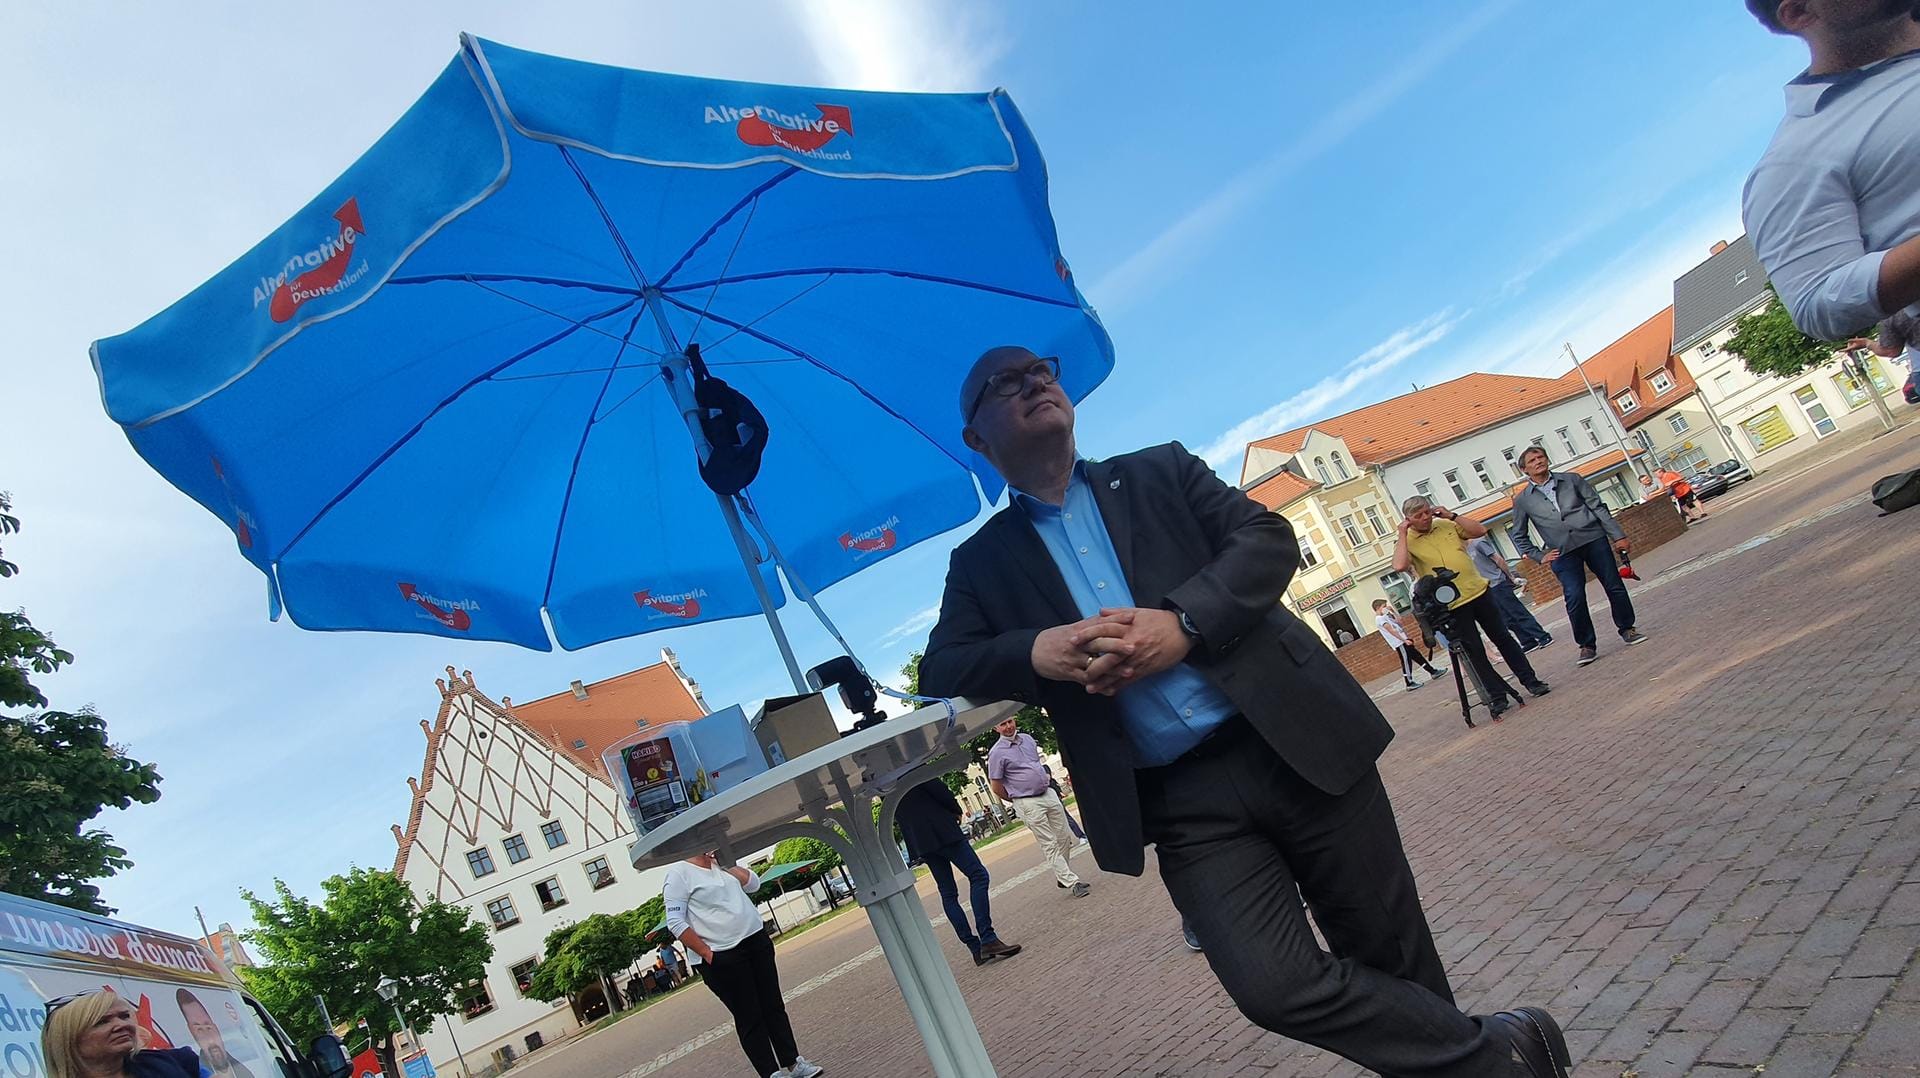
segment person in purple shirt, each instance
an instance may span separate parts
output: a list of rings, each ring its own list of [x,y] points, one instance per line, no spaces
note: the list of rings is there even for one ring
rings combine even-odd
[[[1090,885],[1080,879],[1068,863],[1068,856],[1076,843],[1069,828],[1063,803],[1051,787],[1051,778],[1032,736],[1018,732],[1017,717],[1009,717],[994,727],[1000,738],[990,750],[987,765],[988,781],[995,795],[1013,806],[1014,812],[1035,837],[1057,882],[1074,899],[1090,894]]]

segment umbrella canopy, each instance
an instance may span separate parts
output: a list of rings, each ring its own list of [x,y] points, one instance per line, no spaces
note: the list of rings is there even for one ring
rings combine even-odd
[[[271,607],[308,629],[418,632],[546,647],[574,648],[658,629],[770,611],[785,595],[770,560],[739,556],[747,544],[702,481],[690,428],[686,345],[764,414],[769,432],[762,467],[740,504],[784,553],[790,572],[815,590],[973,518],[1004,484],[960,439],[956,388],[976,354],[1004,342],[1059,356],[1068,395],[1081,399],[1112,369],[1111,341],[1072,283],[1049,213],[1044,164],[1023,120],[1005,93],[936,95],[805,89],[663,75],[568,61],[464,37],[459,55],[384,137],[279,230],[167,310],[92,349],[106,408],[153,468],[232,527],[242,554],[269,578]]]

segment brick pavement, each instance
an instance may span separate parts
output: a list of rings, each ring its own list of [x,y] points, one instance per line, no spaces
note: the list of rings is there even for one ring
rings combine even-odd
[[[1580,1074],[1920,1075],[1920,731],[1910,672],[1917,620],[1902,587],[1920,556],[1920,510],[1880,519],[1870,505],[1849,507],[1716,562],[1705,557],[1852,499],[1876,476],[1920,461],[1920,437],[1912,427],[1826,466],[1758,490],[1635,566],[1661,584],[1637,596],[1650,644],[1628,651],[1603,637],[1601,662],[1576,670],[1566,642],[1540,657],[1556,692],[1497,724],[1469,732],[1439,689],[1382,701],[1400,735],[1382,762],[1437,938],[1463,1005],[1472,1008],[1543,1002],[1567,1027]],[[1082,859],[1094,896],[1068,901],[1041,875],[1012,886],[994,906],[1003,935],[1029,946],[1019,958],[976,970],[944,927],[937,930],[1001,1075],[1355,1075],[1357,1067],[1249,1026],[1226,1000],[1201,959],[1186,952],[1159,881],[1098,874]],[[931,1074],[867,926],[853,916],[782,945],[779,958],[789,988],[809,982],[790,1004],[805,1052],[845,1078]],[[689,992],[526,1067],[541,1076],[657,1073],[702,1078],[746,1073],[730,1033],[662,1059],[725,1021],[712,998]],[[987,851],[997,881],[1015,879],[1039,861],[1023,836]]]

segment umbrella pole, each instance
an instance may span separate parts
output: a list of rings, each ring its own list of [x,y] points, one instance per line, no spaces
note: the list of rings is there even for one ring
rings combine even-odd
[[[711,447],[700,425],[698,404],[694,401],[691,364],[668,324],[658,288],[648,285],[642,293],[666,351],[660,363],[668,386],[692,439],[698,459],[704,463],[711,454]],[[805,694],[811,691],[799,667],[760,569],[762,558],[747,533],[733,498],[715,492],[715,496],[796,693]]]

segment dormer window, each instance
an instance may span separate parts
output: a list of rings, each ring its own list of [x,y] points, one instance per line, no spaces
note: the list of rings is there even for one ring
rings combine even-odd
[[[1344,481],[1352,477],[1341,453],[1335,450],[1331,455],[1333,464],[1340,480]]]
[[[1667,371],[1661,370],[1652,373],[1648,380],[1656,395],[1662,395],[1673,389],[1674,383]]]
[[[1333,480],[1325,458],[1315,457],[1313,466],[1323,487],[1332,485]]]
[[[1638,409],[1639,405],[1633,393],[1629,391],[1614,398],[1614,402],[1622,415],[1630,414]]]

